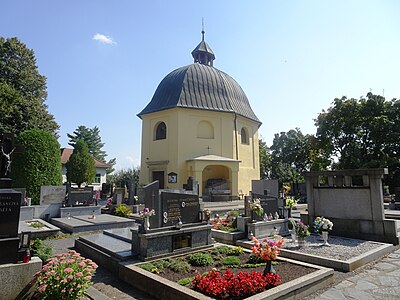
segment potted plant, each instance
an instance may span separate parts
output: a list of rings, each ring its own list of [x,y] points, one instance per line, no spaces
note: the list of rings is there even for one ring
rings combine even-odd
[[[155,215],[155,211],[154,209],[144,208],[142,212],[140,212],[140,216],[144,219],[144,228],[145,230],[149,230],[150,228],[150,223],[149,218]]]
[[[304,224],[302,221],[298,221],[296,220],[294,225],[294,229],[297,239],[299,247],[300,247],[304,246],[305,240],[306,237],[310,235],[309,226]]]
[[[287,197],[285,201],[286,201],[286,205],[288,208],[288,216],[290,219],[291,215],[291,212],[293,207],[297,204],[298,200],[296,200],[292,197]]]
[[[254,243],[254,245],[251,249],[252,251],[255,256],[260,258],[267,263],[263,273],[264,277],[266,274],[271,273],[275,274],[276,273],[272,266],[272,261],[276,259],[279,253],[281,247],[284,241],[283,239],[278,240],[280,241],[275,241],[267,239],[264,239],[262,243],[256,238],[253,235],[252,239]]]
[[[260,199],[257,198],[252,201],[250,199],[249,204],[249,206],[252,213],[252,220],[255,221],[255,216],[254,218],[253,213],[260,217],[261,216],[262,216],[264,211],[262,205],[261,207],[261,203]]]

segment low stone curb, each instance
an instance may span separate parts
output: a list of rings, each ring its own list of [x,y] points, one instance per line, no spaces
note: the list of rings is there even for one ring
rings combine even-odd
[[[330,268],[340,271],[346,272],[350,272],[393,251],[395,247],[390,244],[382,244],[382,246],[355,257],[346,261],[314,255],[308,254],[286,249],[280,249],[280,256],[304,262],[309,262],[313,264]]]
[[[165,279],[159,275],[153,274],[136,266],[138,264],[131,264],[127,263],[120,263],[119,278],[138,289],[155,297],[162,300],[173,299],[191,300],[200,299],[213,299],[200,293]],[[292,281],[278,286],[259,294],[246,298],[248,300],[256,300],[286,298],[295,297],[297,299],[304,297],[332,283],[333,281],[333,270],[331,269],[302,262],[295,261],[285,258],[280,258],[277,260],[285,261],[316,269],[316,271]]]

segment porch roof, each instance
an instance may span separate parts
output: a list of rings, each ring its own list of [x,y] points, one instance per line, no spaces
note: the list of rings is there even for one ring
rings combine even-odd
[[[200,156],[190,159],[186,160],[189,161],[206,161],[223,162],[241,162],[240,160],[236,160],[234,159],[221,156],[213,155],[202,155],[204,156]]]

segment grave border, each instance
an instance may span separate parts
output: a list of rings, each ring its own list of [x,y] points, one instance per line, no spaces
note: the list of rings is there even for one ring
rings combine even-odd
[[[129,284],[159,299],[181,299],[185,300],[206,299],[213,299],[198,292],[168,280],[156,274],[151,273],[140,268],[136,265],[143,263],[120,262],[119,267],[119,278]],[[322,288],[327,286],[333,282],[333,275],[334,271],[332,269],[303,262],[296,261],[286,258],[279,257],[278,260],[284,261],[312,268],[317,270],[309,274],[303,276],[291,281],[245,299],[249,300],[278,299],[282,297],[286,298],[295,297],[300,299]],[[150,290],[148,287],[152,287]]]

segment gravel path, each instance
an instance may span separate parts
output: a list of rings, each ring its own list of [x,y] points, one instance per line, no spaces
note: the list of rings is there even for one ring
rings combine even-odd
[[[326,246],[322,246],[323,240],[319,236],[315,235],[311,235],[306,238],[306,242],[304,246],[299,248],[297,242],[294,242],[290,239],[285,239],[285,243],[283,245],[283,249],[294,250],[303,253],[307,254],[316,255],[323,257],[346,261],[350,259],[358,256],[376,248],[382,246],[382,244],[374,242],[368,241],[344,238],[341,237],[329,236],[328,240],[330,247]]]

